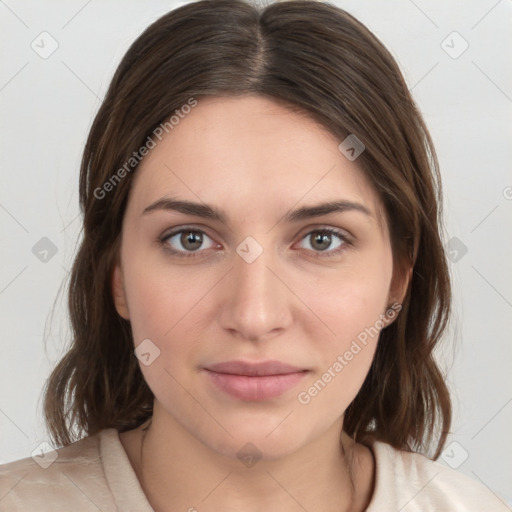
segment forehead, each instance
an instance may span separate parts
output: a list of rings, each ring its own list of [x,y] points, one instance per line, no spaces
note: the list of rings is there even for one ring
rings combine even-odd
[[[369,181],[356,162],[347,160],[338,149],[340,140],[304,113],[292,111],[266,98],[255,96],[238,98],[209,97],[199,99],[196,107],[179,121],[147,155],[136,170],[131,192],[132,209],[141,212],[151,203],[166,195],[218,205],[228,211],[232,210],[239,219],[258,212],[261,220],[267,215],[274,220],[275,213],[285,211],[296,205],[342,199],[362,203],[379,218],[382,213],[379,200]]]

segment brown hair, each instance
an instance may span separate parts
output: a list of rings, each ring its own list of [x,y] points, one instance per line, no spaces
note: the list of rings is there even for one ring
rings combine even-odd
[[[438,165],[430,137],[394,58],[367,28],[349,14],[329,4],[311,1],[285,1],[259,9],[240,0],[205,0],[183,6],[156,20],[131,46],[116,71],[105,98],[94,121],[84,150],[80,178],[80,204],[83,215],[83,238],[71,272],[68,301],[73,336],[71,347],[50,376],[46,386],[44,406],[49,433],[57,444],[66,445],[85,434],[92,435],[105,428],[115,428],[122,432],[139,426],[152,415],[153,395],[143,378],[134,351],[130,323],[118,316],[111,292],[111,273],[119,251],[121,225],[134,172],[126,172],[104,198],[97,193],[143,144],[155,128],[190,99],[214,95],[233,96],[249,94],[263,95],[309,114],[341,139],[353,133],[367,147],[356,161],[367,174],[385,206],[395,264],[403,272],[414,264],[403,306],[397,320],[382,331],[372,366],[360,391],[345,413],[344,430],[360,443],[371,436],[400,449],[428,452],[433,442],[437,459],[445,442],[451,419],[450,395],[432,353],[447,324],[450,308],[449,274],[440,234],[441,191]]]

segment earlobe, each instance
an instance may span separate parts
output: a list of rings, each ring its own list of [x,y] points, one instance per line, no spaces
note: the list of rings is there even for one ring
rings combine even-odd
[[[124,281],[121,269],[120,263],[118,261],[113,268],[111,279],[111,287],[113,298],[115,305],[117,311],[120,316],[126,320],[130,318],[127,304],[125,291],[124,286]]]

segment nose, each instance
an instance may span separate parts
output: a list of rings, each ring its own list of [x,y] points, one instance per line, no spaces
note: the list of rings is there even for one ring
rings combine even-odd
[[[291,325],[293,316],[293,293],[286,284],[286,277],[278,264],[277,259],[270,249],[265,249],[254,261],[249,262],[236,253],[233,266],[226,278],[224,300],[221,307],[220,318],[221,326],[233,336],[251,341],[263,341],[281,333]]]

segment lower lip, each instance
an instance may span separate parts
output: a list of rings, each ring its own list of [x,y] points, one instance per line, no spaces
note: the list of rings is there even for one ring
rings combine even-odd
[[[277,397],[283,394],[295,386],[303,379],[307,372],[306,371],[279,375],[257,376],[248,376],[220,373],[206,370],[206,372],[218,388],[230,395],[241,400],[250,401],[262,401]]]

